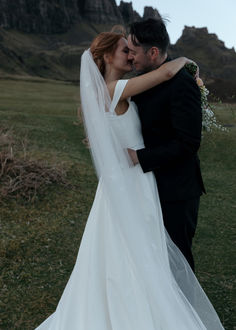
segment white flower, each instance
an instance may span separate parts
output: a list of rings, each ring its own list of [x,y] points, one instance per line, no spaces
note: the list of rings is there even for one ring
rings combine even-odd
[[[207,98],[207,96],[209,93],[208,89],[204,86],[206,85],[201,85],[199,86],[201,94],[202,110],[202,126],[203,130],[208,131],[212,131],[213,128],[218,129],[222,131],[227,131],[227,129],[217,122],[213,109],[209,104]]]

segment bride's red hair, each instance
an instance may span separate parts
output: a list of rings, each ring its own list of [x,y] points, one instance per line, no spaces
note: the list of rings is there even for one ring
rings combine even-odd
[[[102,32],[94,39],[90,47],[90,50],[92,54],[93,58],[101,73],[104,77],[105,71],[105,67],[104,54],[114,55],[115,51],[116,50],[118,45],[118,41],[125,36],[123,33],[107,32]]]

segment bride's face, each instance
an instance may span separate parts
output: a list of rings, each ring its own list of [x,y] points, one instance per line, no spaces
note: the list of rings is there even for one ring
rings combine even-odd
[[[128,59],[128,54],[129,52],[127,40],[125,38],[121,38],[118,42],[117,48],[113,56],[112,57],[111,64],[114,69],[123,73],[130,72],[132,69],[131,63]]]

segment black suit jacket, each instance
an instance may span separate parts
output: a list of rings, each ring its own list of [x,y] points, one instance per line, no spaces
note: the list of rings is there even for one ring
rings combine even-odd
[[[188,200],[199,196],[205,191],[200,169],[200,163],[197,153],[200,146],[201,137],[202,121],[201,98],[199,88],[191,75],[183,68],[170,80],[132,98],[133,101],[137,104],[142,127],[142,132],[144,140],[145,148],[137,151],[137,153],[140,164],[144,172],[153,171],[155,175],[161,201],[167,201]]]

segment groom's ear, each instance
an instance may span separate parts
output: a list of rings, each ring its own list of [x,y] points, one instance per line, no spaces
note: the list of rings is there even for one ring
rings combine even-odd
[[[150,55],[152,60],[157,60],[155,59],[159,56],[160,52],[158,48],[156,47],[152,47],[149,49],[149,53]]]

